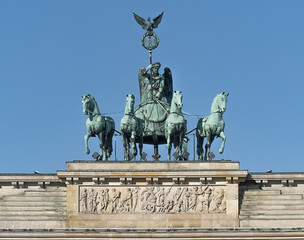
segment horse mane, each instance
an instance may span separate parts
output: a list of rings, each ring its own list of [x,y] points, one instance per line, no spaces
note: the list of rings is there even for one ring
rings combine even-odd
[[[87,94],[84,96],[88,96],[90,98],[94,105],[96,109],[94,110],[100,115],[101,115],[100,112],[97,102],[94,97],[94,96],[91,95],[91,94]]]
[[[229,94],[228,92],[227,94],[224,92],[221,93],[217,94],[213,100],[213,101],[211,105],[211,113],[214,113],[219,112],[218,109],[217,101],[219,97],[220,97],[224,96],[226,100],[227,103],[227,98]]]
[[[136,116],[135,115],[134,108],[135,98],[133,94],[127,94],[127,96],[125,108],[125,114],[132,115]],[[132,100],[134,101],[132,106],[131,107],[130,112],[127,113],[127,110],[129,110],[128,107],[128,99],[130,98],[134,99]]]
[[[170,114],[172,112],[176,112],[173,110],[177,110],[181,112],[181,109],[177,109],[175,106],[174,102],[177,95],[177,94],[180,95],[181,95],[182,91],[174,91],[170,106]]]
[[[92,95],[91,97],[94,102],[94,104],[98,105],[97,104],[97,101],[96,100]]]
[[[217,94],[214,98],[212,103],[211,106],[211,113],[214,113],[218,111],[217,107],[216,109],[217,105],[216,107],[217,101],[217,100],[220,94]]]
[[[94,97],[95,96],[93,96],[90,94],[85,94],[85,97],[89,97],[91,100],[95,101],[96,104],[96,101]]]

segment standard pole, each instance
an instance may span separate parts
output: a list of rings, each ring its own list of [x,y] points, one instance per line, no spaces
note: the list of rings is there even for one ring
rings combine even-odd
[[[154,160],[154,161],[158,161],[160,157],[158,150],[158,143],[156,142],[154,142],[154,155],[152,156]],[[152,65],[152,50],[149,50],[150,65],[151,63]],[[152,72],[150,72],[150,81],[152,81]],[[152,89],[151,90],[152,92]]]
[[[150,65],[151,63],[152,65],[152,50],[149,50]]]

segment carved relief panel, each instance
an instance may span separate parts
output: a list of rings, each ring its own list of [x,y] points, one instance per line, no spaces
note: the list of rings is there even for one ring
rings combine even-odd
[[[226,213],[226,193],[224,187],[214,186],[210,186],[189,186],[185,187],[171,186],[172,187],[165,186],[155,187],[151,186],[147,187],[99,187],[83,186],[79,187],[79,212],[86,214],[99,214],[132,213],[144,213],[163,214],[167,213],[171,214],[182,213],[202,213],[207,214],[222,213]]]

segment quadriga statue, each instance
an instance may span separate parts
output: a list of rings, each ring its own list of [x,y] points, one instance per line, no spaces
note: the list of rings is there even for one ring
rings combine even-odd
[[[167,141],[168,155],[168,160],[171,160],[171,153],[172,143],[173,143],[175,150],[179,157],[179,159],[182,159],[182,149],[187,129],[187,122],[182,113],[182,91],[174,91],[174,92],[171,104],[170,112],[166,120],[165,125],[165,136]]]
[[[83,109],[83,113],[89,117],[86,122],[87,132],[85,136],[85,145],[86,153],[89,154],[90,150],[88,147],[88,139],[97,135],[100,140],[100,160],[107,160],[111,155],[113,150],[112,143],[112,138],[114,133],[115,127],[114,120],[110,117],[105,117],[101,115],[96,101],[94,97],[89,94],[85,94],[82,98]]]
[[[222,143],[218,153],[222,154],[224,150],[226,138],[224,134],[225,123],[223,119],[223,115],[226,110],[227,96],[228,98],[229,93],[222,92],[215,97],[211,106],[211,111],[210,115],[200,118],[197,124],[196,136],[197,138],[197,154],[199,160],[209,160],[210,147],[215,137],[222,137]],[[203,158],[203,142],[205,137],[207,138],[207,142],[205,146],[205,154]]]
[[[126,161],[130,161],[134,157],[136,157],[137,153],[136,141],[138,141],[139,142],[140,160],[142,159],[143,139],[143,124],[142,120],[136,117],[134,112],[134,108],[135,98],[133,94],[128,94],[126,100],[126,104],[124,117],[121,119],[121,123],[120,125],[123,142],[124,150],[124,160]],[[132,156],[130,153],[130,145],[131,143],[132,151]]]

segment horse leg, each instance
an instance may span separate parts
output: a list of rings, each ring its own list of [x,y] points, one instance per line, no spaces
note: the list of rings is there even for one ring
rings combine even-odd
[[[107,145],[106,154],[107,160],[109,159],[113,151],[112,139],[113,135],[114,134],[110,135],[112,134],[108,135],[107,140]]]
[[[197,134],[197,150],[198,160],[203,160],[203,147],[204,137],[201,136]]]
[[[173,134],[172,139],[172,144],[174,148],[174,153],[177,153],[178,155],[179,156],[179,148],[178,150],[179,146],[177,140],[177,139]],[[177,159],[180,157],[177,157],[175,160],[179,160]]]
[[[209,157],[210,149],[215,137],[214,135],[210,134],[209,135],[209,140],[207,136],[207,140],[206,147],[208,147],[208,152],[207,154],[207,150],[206,148],[205,160],[211,160]]]
[[[105,160],[104,145],[104,133],[103,135],[102,130],[98,135],[98,136],[100,140],[100,160]]]
[[[129,161],[130,159],[129,160],[130,156],[129,157],[130,149],[130,144],[129,139],[127,136],[125,143],[125,161]]]
[[[84,136],[85,142],[85,146],[86,154],[89,154],[90,152],[90,150],[88,146],[88,139],[90,138],[90,134],[88,132],[87,135]]]
[[[174,153],[175,151],[178,155],[178,156],[176,160],[179,161],[181,160],[181,152],[179,140],[179,138],[178,136],[175,140],[174,147]]]
[[[168,156],[167,160],[170,161],[171,159],[171,150],[172,146],[171,139],[171,131],[168,131],[167,134],[167,145],[166,146],[168,150]]]
[[[129,144],[127,138],[123,133],[122,136],[123,140],[124,154],[124,160],[127,161],[129,160],[129,150],[128,152],[129,146],[128,146]]]
[[[141,160],[142,160],[142,156],[143,142],[143,137],[141,134],[140,138],[139,143],[140,159]]]
[[[180,132],[178,146],[179,144],[179,159],[181,160],[184,158],[182,157],[183,151],[183,144],[185,133],[184,134],[183,130]]]
[[[105,136],[103,147],[103,160],[106,161],[108,160],[108,143],[107,136]]]
[[[208,160],[209,152],[210,154],[211,139],[211,135],[210,130],[209,132],[208,130],[206,135],[207,141],[205,147],[205,151],[204,160],[206,161]]]
[[[133,155],[135,160],[136,160],[137,151],[136,142],[136,135],[135,131],[132,131],[131,138],[132,152]]]
[[[221,132],[219,136],[222,138],[222,142],[221,147],[219,150],[219,152],[221,155],[224,151],[225,146],[226,136],[225,137],[224,132]]]
[[[130,159],[131,145],[131,139],[129,136],[127,139],[127,161],[128,161],[132,160]]]
[[[184,133],[183,144],[182,142],[183,146],[183,152],[184,154],[188,152],[188,147],[187,149],[188,145],[187,147],[189,139],[186,135],[186,133]],[[183,156],[184,161],[186,161],[190,159],[185,159]]]
[[[110,155],[111,157],[113,150],[113,148],[112,137],[109,144],[111,145],[109,145],[110,147],[108,158],[110,158]]]
[[[169,146],[169,148],[167,143],[168,151],[168,156],[167,160],[170,161],[171,159],[171,153],[172,145],[170,142]]]
[[[184,153],[187,152],[187,141],[188,141],[185,137],[183,140],[183,151]]]
[[[108,160],[111,156],[113,151],[113,137],[115,129],[115,124],[113,120],[113,122],[109,121],[110,123],[108,127],[109,127],[107,135],[107,158]]]
[[[111,147],[110,143],[111,144],[109,140],[108,135],[105,139],[104,152],[105,157],[105,161],[107,161],[109,158],[111,154]]]

